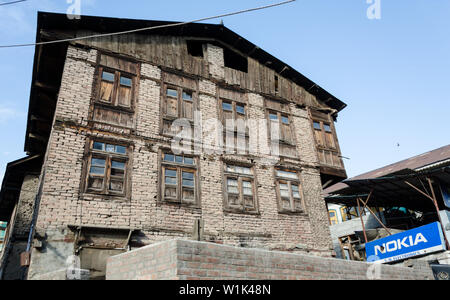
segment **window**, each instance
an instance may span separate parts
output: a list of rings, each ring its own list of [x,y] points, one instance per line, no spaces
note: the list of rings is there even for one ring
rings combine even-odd
[[[255,197],[255,186],[252,168],[247,166],[241,166],[229,164],[225,164],[224,168],[225,188],[225,210],[232,212],[256,213],[257,209]]]
[[[100,87],[99,91],[98,100],[103,103],[111,106],[132,109],[133,103],[134,83],[135,79],[135,75],[130,74],[123,71],[119,71],[107,67],[101,66],[99,67],[100,81]]]
[[[247,112],[246,114],[247,109],[245,104],[239,102],[228,100],[221,100],[221,115],[222,123],[227,130],[236,131],[237,127],[236,121],[241,120],[246,121]]]
[[[270,110],[267,112],[269,123],[269,133],[272,150],[272,154],[278,154],[282,156],[291,157],[297,157],[297,153],[295,143],[291,126],[291,119],[287,113],[278,112]],[[278,150],[277,150],[273,147],[278,147]]]
[[[314,133],[317,145],[323,147],[331,149],[335,149],[336,145],[332,128],[330,123],[325,122],[321,121],[313,121],[313,123]]]
[[[192,40],[187,40],[186,42],[188,53],[188,54],[192,56],[197,57],[203,58],[203,48],[204,42],[200,41]]]
[[[336,210],[332,209],[334,210],[329,210],[329,216],[330,224],[333,225],[338,224],[338,219],[337,215]]]
[[[329,165],[331,166],[342,167],[343,164],[339,154],[339,150],[338,150],[334,132],[331,122],[324,121],[320,120],[313,120],[313,126],[315,139],[318,150],[319,161],[323,164]]]
[[[126,192],[127,173],[128,155],[126,146],[96,141],[91,141],[91,148],[89,156],[88,172],[86,190],[88,192],[104,194],[110,195],[125,196]]]
[[[224,66],[232,69],[246,73],[248,72],[248,61],[247,57],[245,57],[227,48],[224,48]]]
[[[169,85],[165,85],[163,100],[163,133],[174,135],[178,134],[180,128],[172,128],[173,121],[180,118],[186,119],[193,123],[194,119],[194,112],[196,108],[196,95],[194,91],[190,89]]]
[[[162,173],[162,197],[163,201],[167,202],[183,204],[194,205],[198,203],[197,186],[197,171],[196,160],[195,158],[182,155],[176,155],[169,153],[162,153]]]
[[[270,129],[271,137],[272,140],[275,140],[275,137],[273,136],[274,132],[278,131],[280,141],[288,143],[293,143],[292,130],[291,132],[290,120],[289,116],[287,114],[283,114],[279,112],[269,112]]]
[[[221,113],[220,113],[223,126],[224,126],[224,145],[226,145],[227,152],[232,152],[236,151],[240,154],[248,153],[249,145],[248,146],[249,141],[248,132],[246,121],[247,117],[247,108],[246,104],[236,101],[220,99],[220,103],[221,109]]]
[[[297,172],[293,171],[280,169],[275,170],[276,173],[277,189],[279,204],[279,212],[304,212],[303,193],[302,195],[301,183]]]
[[[193,121],[194,115],[194,105],[193,92],[182,88],[172,87],[167,87],[166,89],[164,111],[166,117],[179,118],[185,118]]]

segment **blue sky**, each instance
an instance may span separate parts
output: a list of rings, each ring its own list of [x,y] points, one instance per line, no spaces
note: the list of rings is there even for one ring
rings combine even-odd
[[[293,67],[306,76],[346,103],[348,107],[340,113],[337,125],[342,154],[350,159],[345,161],[348,175],[353,176],[449,144],[450,82],[450,0],[381,0],[381,20],[368,20],[366,12],[369,6],[365,0],[298,0],[291,4],[262,11],[224,18],[226,26]],[[23,150],[34,49],[30,48],[0,49],[0,138],[2,145],[0,152],[0,181],[8,162],[25,156]],[[186,1],[178,0],[152,1],[148,0],[119,1],[114,0],[81,0],[81,14],[129,18],[180,21],[186,21],[277,2],[264,0],[229,1],[197,0]],[[30,0],[13,5],[0,6],[0,44],[26,43],[35,41],[36,15],[37,10],[65,13],[69,5],[66,0]],[[220,23],[219,19],[208,23]]]

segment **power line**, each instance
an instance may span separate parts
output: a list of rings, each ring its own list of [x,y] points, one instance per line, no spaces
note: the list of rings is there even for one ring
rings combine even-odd
[[[50,44],[66,42],[95,38],[108,36],[112,36],[132,33],[150,30],[172,27],[180,26],[193,23],[235,15],[241,14],[253,11],[261,10],[273,7],[284,5],[295,1],[297,0],[289,0],[269,5],[248,9],[224,14],[210,17],[203,18],[186,22],[182,22],[164,25],[155,26],[151,27],[147,27],[138,29],[123,31],[111,33],[91,35],[82,37],[78,37],[65,39],[43,42],[24,44],[4,45],[0,45],[0,48],[7,48],[22,47],[43,45]],[[23,0],[21,1],[27,1]]]
[[[19,0],[15,1],[8,2],[2,3],[0,3],[0,6],[9,5],[10,5],[18,3],[28,1],[26,0]]]

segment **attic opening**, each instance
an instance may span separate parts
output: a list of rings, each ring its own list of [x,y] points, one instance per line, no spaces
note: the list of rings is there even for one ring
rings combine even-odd
[[[203,58],[204,57],[203,50],[203,44],[205,44],[201,41],[191,40],[187,40],[186,42],[187,46],[188,54],[192,56],[197,57]]]
[[[245,57],[227,48],[224,48],[224,63],[225,67],[231,68],[242,72],[248,73],[248,61],[247,57]]]

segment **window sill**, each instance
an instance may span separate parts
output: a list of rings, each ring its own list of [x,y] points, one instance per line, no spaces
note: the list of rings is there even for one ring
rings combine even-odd
[[[130,198],[123,194],[106,193],[102,192],[90,191],[86,191],[80,195],[81,200],[94,201],[99,199],[97,198],[102,198],[102,200],[106,200],[110,201],[111,200],[123,202],[127,202],[130,201]]]
[[[174,199],[173,201],[167,200],[161,200],[163,201],[158,201],[158,205],[160,206],[164,205],[167,206],[182,207],[188,209],[196,210],[200,211],[203,209],[196,203],[190,203],[176,202]]]
[[[95,100],[94,103],[94,105],[103,107],[103,108],[126,113],[130,114],[134,114],[134,110],[131,108],[122,106],[118,106],[110,104],[107,102],[103,102],[99,100]]]
[[[228,214],[232,214],[247,215],[259,216],[261,215],[259,211],[244,211],[239,209],[225,208],[224,209],[224,213]]]
[[[297,211],[283,210],[279,210],[278,213],[284,215],[302,216],[308,216],[308,214],[304,211]]]

